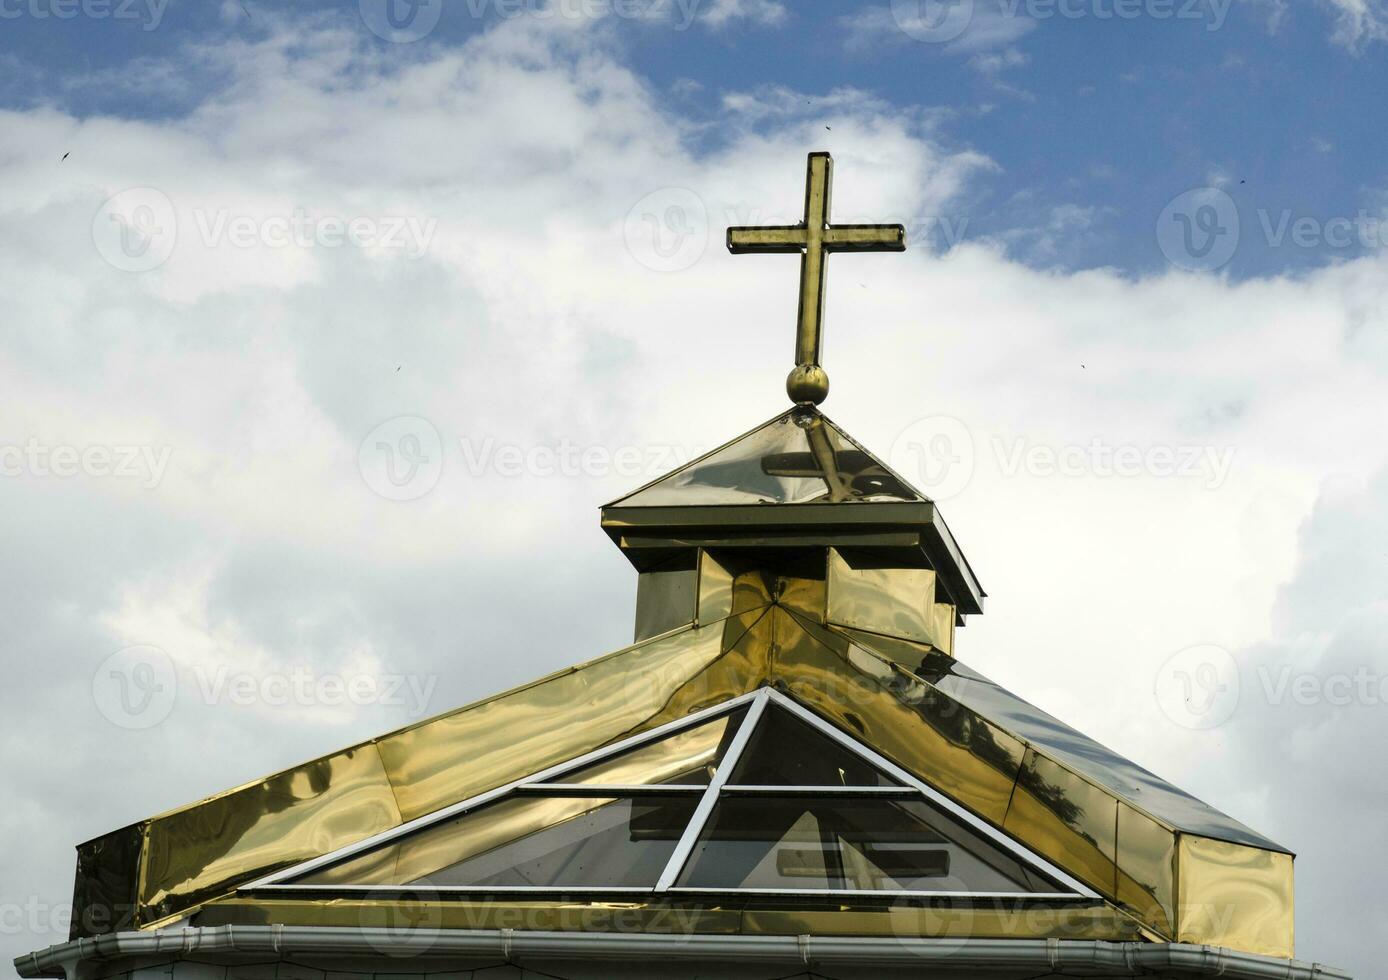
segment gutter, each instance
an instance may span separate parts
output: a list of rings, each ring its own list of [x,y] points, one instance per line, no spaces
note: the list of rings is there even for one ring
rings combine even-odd
[[[190,957],[268,955],[280,958],[320,955],[333,957],[342,970],[342,959],[361,958],[363,972],[373,972],[371,961],[389,960],[397,971],[404,958],[452,959],[478,957],[509,962],[554,960],[638,963],[651,967],[659,963],[712,963],[763,964],[775,968],[838,967],[910,967],[919,973],[933,967],[956,973],[1013,970],[1084,977],[1215,976],[1236,980],[1353,980],[1349,974],[1325,966],[1200,945],[1041,939],[1034,940],[621,934],[478,930],[401,932],[393,929],[265,925],[228,925],[204,928],[178,927],[149,932],[123,932],[70,941],[14,959],[19,977],[81,980],[123,970],[120,961],[160,962]]]

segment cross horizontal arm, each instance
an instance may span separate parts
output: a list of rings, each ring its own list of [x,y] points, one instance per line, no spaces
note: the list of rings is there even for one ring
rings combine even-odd
[[[826,231],[824,237],[824,246],[827,250],[839,252],[850,251],[904,251],[906,247],[906,234],[904,226],[900,224],[890,225],[832,225]]]
[[[729,227],[727,234],[727,248],[734,254],[769,253],[794,253],[804,249],[808,241],[808,232],[802,224],[785,226]]]

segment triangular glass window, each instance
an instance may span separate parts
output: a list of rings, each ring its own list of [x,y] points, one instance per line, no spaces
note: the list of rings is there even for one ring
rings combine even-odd
[[[512,796],[301,878],[303,884],[338,885],[583,888],[588,887],[654,887],[698,805],[699,795],[682,794],[663,797],[635,796],[620,798]]]
[[[874,786],[902,786],[858,754],[849,750],[786,710],[773,706],[767,710],[742,753],[729,781],[733,785],[795,786],[807,787]]]
[[[637,893],[711,892],[837,894],[864,892],[899,895],[1094,898],[1094,893],[782,694],[766,689],[607,748],[248,886],[253,889],[368,890],[410,888],[444,892],[587,891]]]
[[[704,889],[838,890],[949,893],[1058,893],[1066,890],[1030,869],[1018,857],[1006,853],[922,800],[787,797],[773,798],[741,795],[721,800],[694,849],[679,885]]]
[[[745,711],[739,710],[651,743],[645,744],[555,778],[555,783],[624,786],[663,784],[708,785],[716,771],[733,736],[737,732]]]

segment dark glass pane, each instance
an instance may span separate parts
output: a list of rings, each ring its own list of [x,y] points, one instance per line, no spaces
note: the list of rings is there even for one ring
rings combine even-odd
[[[762,718],[733,772],[730,783],[741,785],[821,786],[901,786],[859,756],[783,709],[771,707]]]
[[[815,409],[803,415],[799,425],[790,411],[652,484],[609,505],[615,507],[672,506],[825,502],[835,500],[876,501],[918,501],[924,498]]]
[[[565,775],[555,777],[554,782],[594,785],[643,785],[666,784],[707,785],[746,712],[744,708],[649,744],[632,749]]]
[[[450,821],[423,830],[297,880],[305,884],[591,887],[649,887],[655,884],[699,802],[698,793],[674,796],[600,799],[565,797],[510,797]]]
[[[1055,892],[1060,890],[991,841],[925,802],[866,799],[823,799],[728,796],[719,801],[679,883],[687,887],[946,892]]]

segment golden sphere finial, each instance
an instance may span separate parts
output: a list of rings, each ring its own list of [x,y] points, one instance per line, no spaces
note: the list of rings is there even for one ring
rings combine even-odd
[[[824,369],[816,364],[802,364],[796,366],[789,374],[786,384],[787,393],[792,401],[800,405],[818,405],[824,401],[829,391],[829,379]]]

